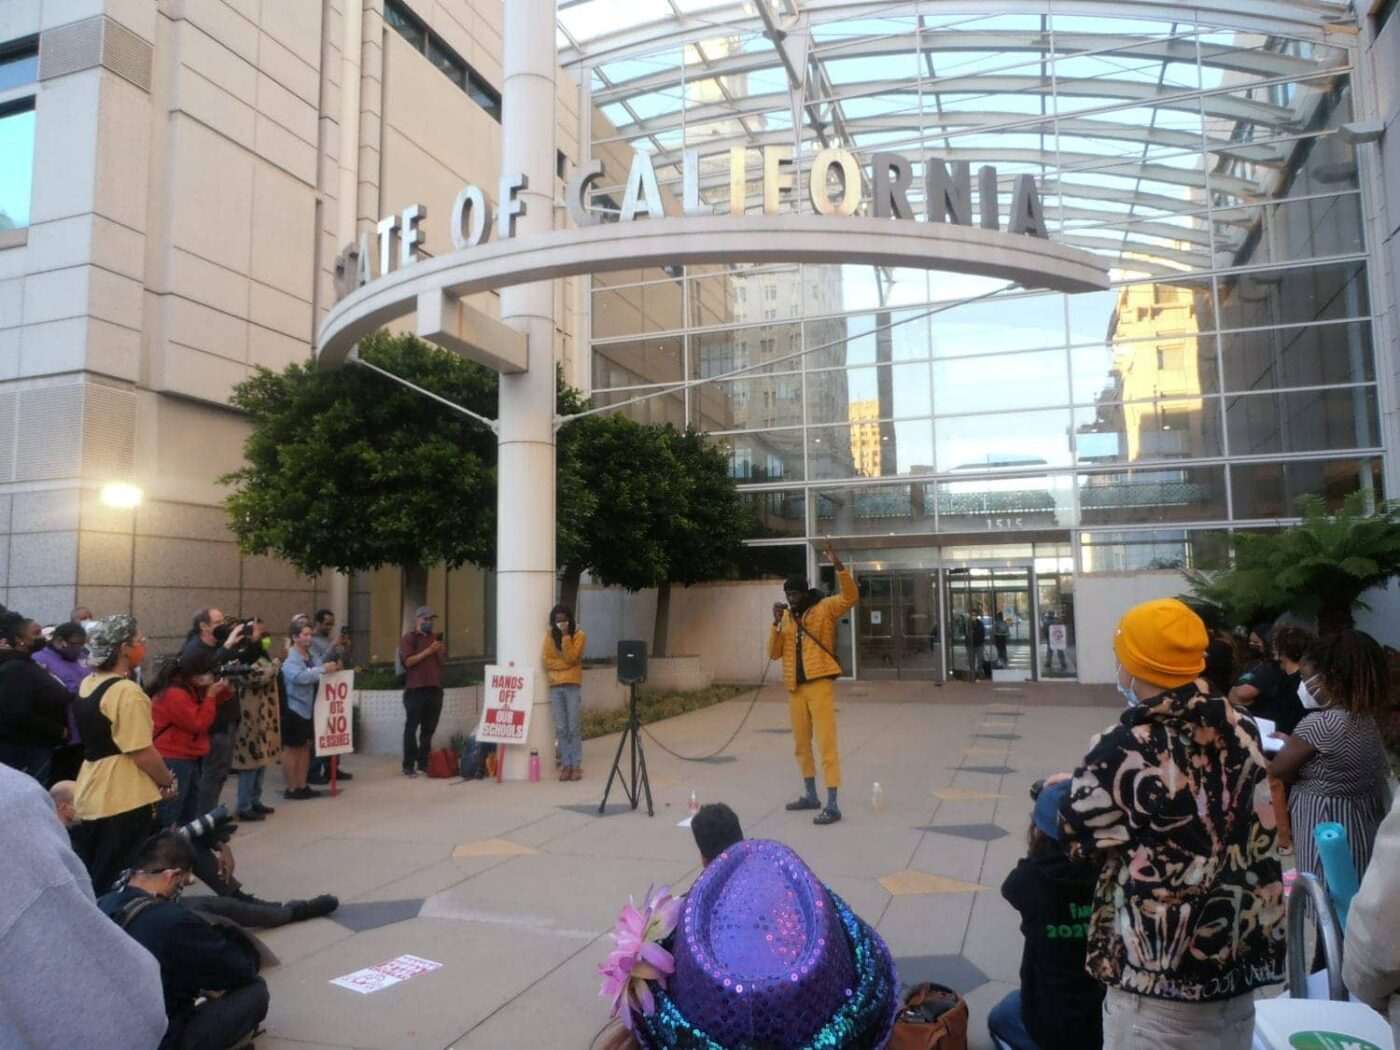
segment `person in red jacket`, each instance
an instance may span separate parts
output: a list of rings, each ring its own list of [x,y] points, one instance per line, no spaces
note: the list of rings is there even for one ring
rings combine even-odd
[[[178,793],[160,804],[158,816],[161,827],[181,826],[197,817],[198,788],[203,760],[210,750],[210,730],[219,706],[235,695],[225,681],[215,684],[213,657],[201,651],[192,651],[164,662],[155,683],[152,705],[154,745],[178,780]]]

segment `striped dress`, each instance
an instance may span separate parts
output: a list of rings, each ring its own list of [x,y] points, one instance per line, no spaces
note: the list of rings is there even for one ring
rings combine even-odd
[[[1297,870],[1324,877],[1313,834],[1318,823],[1335,822],[1345,827],[1358,878],[1363,877],[1371,855],[1377,830],[1387,811],[1389,800],[1388,765],[1379,727],[1373,717],[1357,715],[1340,708],[1327,708],[1307,714],[1296,727],[1294,736],[1312,746],[1317,753],[1303,765],[1290,793],[1289,804]]]

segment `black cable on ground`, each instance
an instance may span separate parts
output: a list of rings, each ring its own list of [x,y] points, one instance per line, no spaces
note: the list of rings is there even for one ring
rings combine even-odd
[[[717,757],[728,749],[743,729],[752,713],[762,689],[766,682],[768,671],[773,661],[769,660],[765,665],[760,681],[754,691],[747,710],[737,727],[717,750],[702,756],[688,756],[680,754],[660,741],[645,724],[640,727],[649,739],[659,748],[676,759],[687,762],[705,762]]]

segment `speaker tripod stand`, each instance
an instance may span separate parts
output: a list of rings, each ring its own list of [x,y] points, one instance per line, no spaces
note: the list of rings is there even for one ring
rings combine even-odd
[[[645,792],[648,816],[654,818],[654,808],[643,744],[640,735],[640,724],[637,711],[636,682],[629,685],[629,716],[620,740],[604,794],[598,809],[600,815],[604,813],[614,780],[616,777],[634,812],[638,808],[642,792]],[[630,775],[622,769],[623,750],[630,744]]]

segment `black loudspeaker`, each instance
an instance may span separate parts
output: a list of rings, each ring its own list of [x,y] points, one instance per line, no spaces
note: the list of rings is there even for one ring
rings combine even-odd
[[[632,640],[630,641],[619,641],[617,651],[617,676],[620,683],[626,685],[638,684],[647,681],[647,645],[644,641]]]

